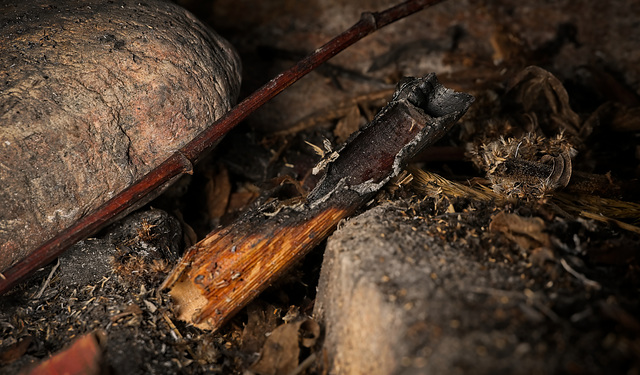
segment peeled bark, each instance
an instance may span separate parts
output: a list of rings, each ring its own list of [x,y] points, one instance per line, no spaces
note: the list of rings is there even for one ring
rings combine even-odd
[[[236,53],[228,43],[186,11],[171,3],[153,0],[142,2],[128,0],[115,2],[74,0],[61,2],[54,1],[0,2],[0,78],[0,253],[0,271],[5,269],[136,181],[170,156],[232,107],[238,93],[240,81],[240,64]]]

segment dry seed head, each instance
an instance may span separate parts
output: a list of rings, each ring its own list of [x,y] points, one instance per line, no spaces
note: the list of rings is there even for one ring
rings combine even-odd
[[[559,187],[556,181],[546,176],[531,175],[526,169],[535,169],[535,165],[542,166],[553,163],[554,167],[556,162],[555,158],[561,155],[569,160],[569,164],[563,173],[570,177],[570,158],[576,155],[576,151],[562,133],[550,138],[542,137],[531,132],[522,137],[516,138],[507,138],[501,137],[494,141],[481,145],[479,155],[475,156],[482,161],[481,166],[487,174],[487,178],[492,182],[493,191],[508,197],[529,198],[539,199]],[[525,169],[519,170],[516,166]]]

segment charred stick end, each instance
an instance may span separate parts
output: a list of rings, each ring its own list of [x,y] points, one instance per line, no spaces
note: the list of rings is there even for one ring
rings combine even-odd
[[[390,103],[377,114],[373,121],[351,137],[339,151],[339,157],[327,167],[327,171],[318,185],[309,195],[308,200],[313,205],[320,203],[339,186],[355,190],[363,194],[376,191],[400,172],[404,164],[422,149],[441,138],[467,110],[474,100],[473,96],[448,89],[440,84],[435,74],[431,73],[428,77],[420,78],[408,77],[401,81]]]
[[[284,209],[279,217],[283,222],[270,217],[266,219],[262,212],[256,211],[225,229],[212,233],[196,245],[185,257],[192,261],[186,266],[173,271],[163,286],[171,289],[170,294],[178,307],[176,311],[179,319],[192,323],[199,328],[215,330],[219,328],[231,317],[265,289],[279,276],[296,264],[309,250],[317,245],[332,232],[338,222],[353,212],[350,208],[340,208],[334,207],[317,211],[311,215],[298,214],[291,208]]]
[[[472,96],[446,89],[437,80],[434,73],[424,78],[410,78],[403,81],[390,103],[364,128],[350,139],[338,153],[338,157],[328,165],[325,175],[308,197],[306,204],[279,208],[269,213],[277,202],[248,213],[230,226],[212,233],[189,250],[181,262],[168,277],[162,288],[171,288],[170,293],[178,307],[178,317],[201,328],[216,330],[234,314],[294,265],[315,246],[328,236],[342,219],[350,215],[390,179],[398,174],[404,164],[422,148],[434,142],[447,132],[466,111],[473,100]]]

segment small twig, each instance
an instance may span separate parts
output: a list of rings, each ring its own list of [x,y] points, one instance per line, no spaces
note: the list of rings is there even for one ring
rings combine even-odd
[[[573,269],[565,260],[563,257],[560,262],[564,269],[579,280],[586,286],[594,288],[595,290],[599,290],[601,289],[601,285],[597,282],[589,279],[587,277]]]
[[[49,284],[53,276],[53,275],[60,265],[60,260],[59,257],[56,263],[51,270],[47,278],[41,287],[39,291],[34,297],[34,299],[38,299],[41,298],[44,291]]]
[[[301,373],[312,365],[316,359],[316,353],[312,353],[292,371],[288,374],[291,375],[297,375]]]
[[[173,333],[175,336],[174,338],[176,341],[183,340],[183,337],[180,332],[170,318],[164,313],[162,315],[164,319],[171,329]]]
[[[171,330],[170,332],[174,334],[175,335],[174,339],[178,342],[182,342],[184,341],[184,337],[183,336],[173,322],[167,315],[166,313],[162,313],[162,316],[165,321],[169,326]],[[196,359],[195,353],[191,350],[190,346],[186,345],[186,349],[189,353],[193,359]]]

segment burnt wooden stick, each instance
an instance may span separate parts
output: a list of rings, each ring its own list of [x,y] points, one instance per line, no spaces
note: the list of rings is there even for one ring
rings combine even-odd
[[[381,12],[364,12],[359,22],[318,49],[286,71],[280,74],[245,99],[221,118],[210,125],[200,134],[140,180],[109,200],[94,212],[84,217],[54,237],[48,240],[26,257],[0,273],[0,295],[5,293],[11,288],[34,271],[52,261],[73,244],[87,237],[122,215],[149,201],[149,196],[166,186],[183,174],[192,172],[192,164],[201,158],[216,145],[227,132],[265,103],[318,66],[359,40],[380,28],[444,0],[409,0]]]
[[[177,305],[179,318],[203,328],[218,329],[224,322],[261,292],[333,231],[340,220],[350,215],[360,206],[369,200],[388,181],[400,172],[405,162],[419,151],[444,135],[464,113],[473,100],[472,96],[444,88],[437,80],[435,73],[423,78],[410,78],[401,83],[392,100],[365,128],[349,139],[344,147],[332,155],[325,174],[303,202],[290,206],[276,200],[246,214],[228,227],[213,232],[190,249],[162,285],[162,289],[171,288],[170,293]]]

